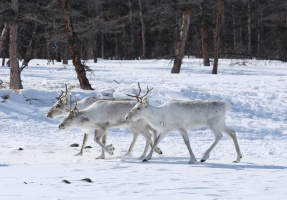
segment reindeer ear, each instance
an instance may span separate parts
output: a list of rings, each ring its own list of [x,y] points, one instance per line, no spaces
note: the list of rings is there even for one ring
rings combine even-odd
[[[149,104],[149,101],[147,97],[145,97],[142,101],[142,103],[147,104]]]
[[[66,96],[61,99],[61,100],[63,104],[67,104],[68,100],[66,99],[69,97]]]

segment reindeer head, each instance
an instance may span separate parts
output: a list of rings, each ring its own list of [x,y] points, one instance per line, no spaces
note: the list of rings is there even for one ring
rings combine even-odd
[[[70,107],[71,101],[71,97],[72,96],[68,95],[71,90],[74,87],[70,86],[68,87],[66,83],[65,86],[66,91],[61,90],[61,94],[57,97],[56,96],[57,101],[53,106],[47,113],[47,117],[50,118],[52,118],[64,115],[71,109],[69,109]]]
[[[58,126],[59,129],[74,128],[78,128],[85,127],[85,123],[90,121],[85,115],[85,113],[79,111],[76,106],[77,106],[77,102],[75,106],[73,109],[70,110],[70,111]]]
[[[147,89],[146,94],[140,97],[141,89],[140,85],[138,82],[139,91],[137,95],[132,95],[126,94],[131,97],[135,97],[136,98],[138,102],[129,112],[125,117],[126,121],[127,120],[135,121],[141,118],[141,114],[144,110],[149,104],[147,97],[146,97],[148,93],[153,89],[151,88],[150,90],[147,86]]]

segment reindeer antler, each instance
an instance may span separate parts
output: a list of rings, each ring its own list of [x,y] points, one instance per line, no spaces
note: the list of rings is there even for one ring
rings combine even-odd
[[[127,94],[126,95],[131,97],[135,97],[139,103],[139,96],[141,92],[140,82],[139,84],[138,82],[139,91],[137,95],[133,95]]]
[[[147,94],[154,88],[149,89],[147,86],[147,90],[146,94],[141,97],[139,96],[141,92],[140,82],[139,84],[138,82],[139,91],[137,95],[134,95],[126,94],[127,96],[134,97],[136,98],[138,102],[142,102],[142,100],[146,95],[147,97]]]
[[[61,90],[61,94],[57,97],[55,98],[58,100],[62,99],[62,98],[67,96],[67,95],[71,90],[73,87],[71,84],[68,88],[67,83],[65,83],[65,87],[66,91]]]
[[[58,100],[60,99],[64,96],[62,96],[64,92],[65,91],[61,90],[61,94],[57,97],[54,97]]]
[[[143,99],[146,95],[147,97],[148,93],[154,88],[149,89],[148,85],[147,87],[147,91],[146,94],[139,98]]]
[[[70,95],[70,111],[75,111],[79,112],[79,110],[77,108],[77,100],[75,96],[75,105],[73,109],[72,108],[72,102],[71,98],[72,98]]]

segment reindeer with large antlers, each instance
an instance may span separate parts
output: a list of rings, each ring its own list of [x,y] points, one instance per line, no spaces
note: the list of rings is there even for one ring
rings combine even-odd
[[[51,118],[64,115],[69,114],[66,120],[66,125],[58,128],[63,128],[76,127],[81,128],[82,126],[86,126],[86,123],[78,122],[76,118],[81,118],[80,116],[83,110],[96,103],[101,101],[105,101],[99,104],[107,105],[99,110],[99,105],[95,107],[93,111],[83,112],[89,114],[89,118],[92,122],[94,117],[96,117],[95,122],[96,126],[91,127],[95,129],[95,141],[100,144],[103,148],[102,154],[99,158],[105,158],[105,151],[108,151],[111,155],[114,149],[110,146],[105,147],[106,136],[106,132],[108,128],[114,127],[118,124],[129,128],[133,134],[133,139],[128,151],[125,155],[129,155],[133,148],[139,133],[142,134],[147,138],[146,148],[141,158],[145,156],[149,143],[152,147],[152,144],[150,132],[152,132],[154,139],[157,137],[157,132],[147,123],[143,120],[139,120],[136,122],[126,124],[124,118],[125,113],[129,111],[137,102],[131,99],[113,98],[102,98],[88,97],[80,101],[75,105],[75,102],[71,102],[71,98],[68,98],[68,95],[64,93],[63,97],[58,100],[48,113],[47,116]],[[77,155],[82,155],[85,144],[88,138],[89,131],[84,131],[84,137],[82,146],[80,151]],[[120,114],[118,107],[123,107],[124,111]],[[156,147],[155,151],[160,154],[162,153],[160,149]],[[75,123],[69,126],[69,121],[73,121],[74,119]],[[71,104],[75,108],[70,111]],[[98,139],[102,137],[102,143]],[[115,121],[119,121],[119,123],[115,123]],[[68,91],[66,88],[66,92]]]
[[[160,141],[164,139],[168,132],[175,130],[179,131],[182,136],[190,154],[190,164],[194,163],[196,160],[191,148],[189,138],[186,129],[191,129],[206,126],[212,131],[215,137],[215,140],[202,157],[201,162],[206,161],[209,157],[210,153],[214,148],[223,136],[222,132],[230,136],[234,143],[237,154],[236,162],[239,162],[242,157],[235,132],[226,126],[225,121],[226,112],[232,107],[229,103],[222,101],[191,100],[172,100],[167,102],[162,105],[157,107],[150,105],[147,98],[145,98],[151,89],[147,88],[147,93],[140,98],[141,89],[139,84],[139,93],[136,95],[128,95],[135,97],[138,102],[128,113],[125,117],[127,121],[135,121],[139,119],[144,119],[154,128],[160,133],[156,140],[150,152],[143,161],[147,161],[152,158],[153,150],[156,148]]]

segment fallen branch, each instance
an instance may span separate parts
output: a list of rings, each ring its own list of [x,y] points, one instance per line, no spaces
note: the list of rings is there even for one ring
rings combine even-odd
[[[45,101],[40,99],[34,98],[29,98],[24,95],[23,96],[25,99],[25,101],[29,101],[31,105],[32,101],[38,101],[44,104],[47,104],[44,102]]]

